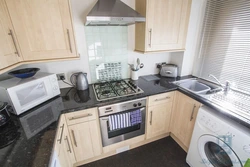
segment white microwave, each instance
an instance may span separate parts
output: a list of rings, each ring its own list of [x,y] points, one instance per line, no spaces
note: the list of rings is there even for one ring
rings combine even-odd
[[[39,72],[41,73],[38,73],[33,77],[25,79],[13,78],[6,80],[0,82],[0,101],[7,102],[11,105],[13,109],[12,113],[18,115],[19,115],[32,108],[56,96],[60,94],[60,90],[57,79],[56,74],[45,73]]]

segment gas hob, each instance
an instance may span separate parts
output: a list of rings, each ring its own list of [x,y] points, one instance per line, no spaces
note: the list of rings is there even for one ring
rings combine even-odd
[[[98,83],[93,84],[93,87],[97,101],[103,101],[117,98],[121,97],[134,95],[143,93],[143,90],[140,88],[134,83],[128,79],[126,80],[112,81],[108,82]]]

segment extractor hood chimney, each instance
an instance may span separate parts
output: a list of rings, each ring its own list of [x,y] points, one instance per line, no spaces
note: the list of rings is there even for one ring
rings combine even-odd
[[[93,8],[89,13],[86,18],[86,25],[89,26],[125,26],[129,25],[134,24],[137,22],[145,22],[146,19],[137,12],[119,0],[98,0],[94,7]]]

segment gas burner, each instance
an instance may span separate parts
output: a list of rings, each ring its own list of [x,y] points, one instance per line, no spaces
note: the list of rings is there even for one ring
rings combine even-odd
[[[108,96],[112,93],[108,90],[103,90],[105,91],[102,91],[101,95],[106,96]]]
[[[140,94],[144,92],[135,84],[129,80],[120,80],[118,81],[114,81],[101,83],[97,83],[93,85],[94,90],[96,97],[98,101],[102,101],[112,99],[121,97],[126,96],[138,94]]]

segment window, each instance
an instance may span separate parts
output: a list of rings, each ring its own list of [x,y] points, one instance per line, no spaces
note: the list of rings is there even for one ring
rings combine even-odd
[[[227,80],[231,82],[233,87],[250,93],[250,1],[240,0],[231,1],[207,0],[206,8],[202,31],[200,51],[199,56],[200,60],[199,67],[199,77],[209,80],[214,81],[213,79],[208,77],[209,74],[214,74],[223,84]]]

